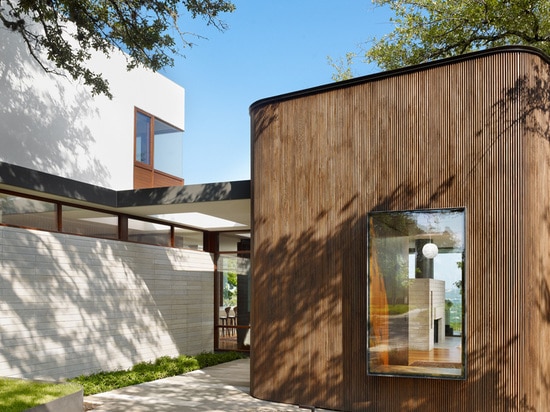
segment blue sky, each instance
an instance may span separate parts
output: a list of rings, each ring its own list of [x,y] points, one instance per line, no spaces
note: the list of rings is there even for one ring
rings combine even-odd
[[[197,45],[183,50],[186,58],[177,58],[173,67],[162,70],[163,74],[185,88],[186,98],[183,175],[186,184],[217,182],[250,179],[250,129],[249,106],[257,100],[332,82],[333,69],[327,61],[327,55],[337,60],[350,51],[360,52],[360,45],[374,36],[380,36],[391,31],[390,14],[387,10],[374,7],[370,0],[234,0],[237,10],[221,17],[230,27],[223,34],[205,25],[203,19],[191,20],[182,30],[199,34],[208,39],[187,37]],[[359,59],[353,67],[356,77],[378,71],[376,67],[361,63]]]

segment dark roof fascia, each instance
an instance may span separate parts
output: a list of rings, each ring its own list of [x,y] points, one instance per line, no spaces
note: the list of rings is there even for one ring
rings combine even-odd
[[[128,190],[118,192],[118,207],[129,207],[155,205],[162,205],[192,203],[205,202],[213,202],[231,200],[243,200],[250,199],[250,180],[201,184],[182,186],[173,186],[169,187]]]
[[[114,208],[125,207],[176,204],[229,200],[250,199],[250,180],[219,183],[212,183],[182,186],[118,191],[62,177],[7,163],[0,161],[0,183],[12,187],[16,190],[21,189],[45,196],[55,196],[92,204]]]
[[[3,162],[0,162],[0,183],[11,186],[18,189],[23,189],[51,196],[57,196],[79,201],[92,203],[110,207],[116,207],[117,203],[117,192],[114,190],[50,174],[19,166]]]
[[[261,99],[251,104],[249,108],[250,112],[262,106],[313,95],[330,91],[347,88],[357,85],[426,70],[470,60],[477,59],[497,54],[508,53],[526,53],[538,55],[542,59],[548,64],[550,64],[550,57],[541,50],[530,46],[513,45],[509,46],[502,46],[451,57],[401,68],[393,70],[371,74],[342,81],[335,82],[301,90],[270,97]]]

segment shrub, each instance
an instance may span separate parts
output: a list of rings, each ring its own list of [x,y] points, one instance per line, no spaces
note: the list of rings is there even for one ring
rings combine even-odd
[[[85,396],[108,391],[124,387],[151,381],[181,374],[206,367],[239,359],[245,358],[247,355],[237,352],[221,352],[217,353],[202,353],[195,356],[189,356],[183,355],[173,358],[167,356],[161,357],[152,362],[142,362],[135,365],[131,368],[127,370],[108,372],[101,372],[85,376],[81,376],[68,380],[79,384],[83,386]]]

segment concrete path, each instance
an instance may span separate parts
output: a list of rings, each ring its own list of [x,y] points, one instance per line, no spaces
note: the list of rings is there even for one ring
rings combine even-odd
[[[293,405],[269,402],[257,399],[249,395],[249,375],[250,365],[248,359],[242,359],[176,376],[100,394],[84,397],[85,404],[90,404],[94,406],[92,412],[177,412],[197,411],[228,412],[234,411],[245,412],[306,412],[311,409],[303,408]],[[320,412],[329,410],[315,409]]]

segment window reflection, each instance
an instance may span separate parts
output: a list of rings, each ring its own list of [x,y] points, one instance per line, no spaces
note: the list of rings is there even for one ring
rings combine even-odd
[[[219,238],[219,250],[225,252],[250,251],[250,232],[249,231],[245,232],[240,232],[220,233]]]
[[[63,232],[88,236],[114,239],[118,239],[118,218],[116,215],[70,206],[62,205],[62,224]]]
[[[179,177],[183,177],[183,131],[180,130],[158,119],[154,119],[154,169]]]
[[[151,164],[151,117],[137,111],[136,116],[136,156],[135,160],[142,163],[149,165]]]
[[[200,231],[175,227],[174,230],[175,234],[174,239],[175,242],[174,246],[180,248],[185,248],[197,250],[203,250],[203,233]]]
[[[368,345],[369,359],[369,373],[378,374],[435,376],[457,378],[464,377],[463,331],[464,210],[458,209],[371,213],[369,220],[369,337]]]
[[[9,225],[39,229],[53,231],[57,231],[57,213],[56,204],[49,202],[0,193],[0,223]]]
[[[133,219],[128,219],[128,240],[135,242],[163,246],[170,246],[171,240],[171,229],[169,225],[155,223]]]
[[[250,311],[251,299],[250,276],[250,261],[248,253],[239,253],[237,254],[223,254],[218,256],[217,263],[218,284],[219,290],[217,303],[219,314],[219,318],[217,323],[218,337],[217,341],[218,345],[216,349],[225,350],[240,350],[247,351],[250,347]]]
[[[135,127],[135,161],[148,168],[176,177],[181,178],[183,174],[183,131],[155,117],[136,110]]]
[[[199,229],[194,229],[172,225],[160,221],[146,220],[108,212],[96,209],[89,209],[72,205],[26,197],[10,192],[0,192],[0,225],[61,232],[101,238],[126,240],[134,242],[170,247],[183,248],[204,251],[204,232]],[[250,232],[231,232],[220,236],[220,243],[219,247],[225,251],[237,252],[237,256],[248,258],[250,251]],[[119,218],[123,220],[127,217],[127,226],[123,223],[119,228]]]

